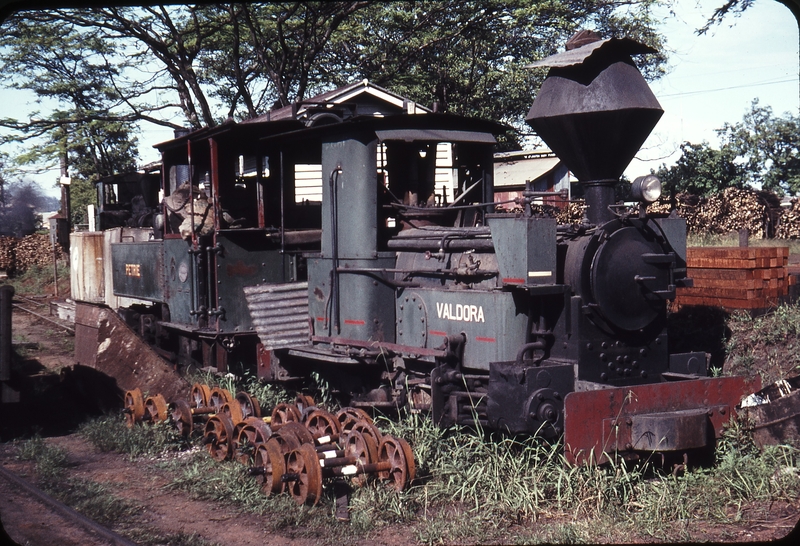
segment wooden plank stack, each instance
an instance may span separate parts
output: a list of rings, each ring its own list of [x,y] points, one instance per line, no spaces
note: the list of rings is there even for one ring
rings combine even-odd
[[[789,247],[696,247],[687,249],[687,275],[694,280],[694,286],[690,288],[678,288],[677,297],[673,304],[674,308],[689,305],[721,307],[728,310],[740,309],[751,310],[761,310],[773,307],[788,299],[791,284],[796,282],[797,277],[788,273]]]

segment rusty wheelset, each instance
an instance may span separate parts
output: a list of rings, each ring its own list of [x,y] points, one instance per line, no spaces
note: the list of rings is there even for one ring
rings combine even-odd
[[[412,450],[405,440],[381,433],[367,413],[360,409],[347,407],[334,414],[316,406],[311,396],[299,395],[293,403],[278,403],[268,416],[264,416],[256,398],[245,392],[238,392],[235,397],[226,389],[196,383],[191,389],[188,400],[176,400],[167,405],[159,394],[144,399],[139,388],[125,393],[125,415],[129,426],[142,422],[155,423],[169,419],[185,439],[195,430],[202,430],[202,442],[211,457],[219,461],[232,459],[248,466],[248,471],[259,483],[265,494],[272,495],[287,492],[300,504],[316,504],[321,499],[324,480],[329,479],[340,485],[345,478],[356,486],[362,486],[372,479],[382,480],[398,491],[404,490],[415,478],[415,466]]]

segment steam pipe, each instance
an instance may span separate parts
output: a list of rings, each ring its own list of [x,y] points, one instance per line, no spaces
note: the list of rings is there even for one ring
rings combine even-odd
[[[521,366],[523,364],[524,356],[526,353],[537,350],[542,350],[543,352],[546,348],[546,343],[543,341],[538,341],[525,344],[521,347],[517,354],[516,360],[516,364]]]

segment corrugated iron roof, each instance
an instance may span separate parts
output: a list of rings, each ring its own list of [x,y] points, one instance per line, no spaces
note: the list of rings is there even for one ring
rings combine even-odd
[[[581,47],[552,55],[546,58],[524,66],[524,68],[551,67],[563,67],[576,65],[582,63],[592,55],[601,49],[609,49],[613,48],[630,55],[653,53],[658,51],[651,47],[629,38],[610,38],[590,43]]]

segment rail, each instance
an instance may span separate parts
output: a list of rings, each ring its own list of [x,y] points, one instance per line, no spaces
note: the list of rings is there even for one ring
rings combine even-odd
[[[73,509],[48,495],[33,485],[6,469],[0,466],[0,476],[8,482],[45,505],[50,509],[65,518],[79,525],[92,532],[113,544],[120,546],[136,546],[136,544],[81,514]]]
[[[46,307],[47,305],[25,297],[16,295],[15,297],[16,301],[12,304],[13,308],[21,310],[35,316],[40,319],[47,321],[64,330],[69,334],[73,336],[75,335],[75,329],[45,315],[43,315],[25,307],[24,304],[42,306]]]

